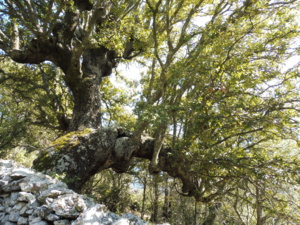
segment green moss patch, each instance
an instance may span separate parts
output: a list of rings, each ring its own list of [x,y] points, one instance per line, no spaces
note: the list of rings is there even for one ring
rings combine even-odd
[[[85,135],[90,134],[93,130],[89,128],[87,128],[81,131],[77,131],[71,132],[57,139],[53,142],[52,141],[52,145],[55,149],[55,150],[59,151],[63,149],[70,149],[73,147],[74,147],[80,143],[79,139],[78,138],[82,137]]]
[[[70,150],[76,146],[80,144],[80,137],[82,137],[93,132],[93,129],[88,128],[81,131],[77,131],[71,132],[57,139],[53,142],[52,141],[51,147],[41,153],[34,163],[34,168],[40,171],[45,171],[45,170],[53,168],[55,166],[55,162],[61,158],[66,152]]]

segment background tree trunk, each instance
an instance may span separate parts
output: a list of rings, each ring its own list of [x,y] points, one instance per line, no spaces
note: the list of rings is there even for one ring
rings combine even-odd
[[[197,218],[198,214],[197,205],[197,201],[195,201],[194,204],[194,225],[197,225]]]
[[[148,177],[144,176],[143,181],[143,191],[142,206],[141,215],[141,219],[144,219],[145,209],[146,194],[147,184],[147,178]]]
[[[158,221],[159,205],[159,187],[158,182],[159,176],[160,175],[156,174],[154,176],[153,174],[154,186],[154,197],[153,208],[153,212],[151,220],[152,222],[157,223]]]
[[[256,209],[256,216],[257,218],[256,225],[264,225],[266,222],[267,216],[263,216],[263,202],[265,197],[265,193],[263,185],[263,183],[260,183],[259,180],[256,180],[255,185]]]
[[[208,211],[208,215],[202,225],[213,225],[215,220],[216,219],[218,210],[221,206],[221,204],[219,203],[211,203],[213,204],[209,204]]]
[[[168,178],[169,178],[167,174],[168,173],[164,173],[165,182],[164,193],[164,198],[163,213],[163,217],[167,219],[168,220],[170,219],[171,215],[171,205],[170,198],[169,183]]]

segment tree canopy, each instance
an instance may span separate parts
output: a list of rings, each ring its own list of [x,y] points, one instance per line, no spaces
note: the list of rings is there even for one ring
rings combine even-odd
[[[1,92],[1,127],[0,145],[4,150],[24,141],[30,130],[41,131],[50,130],[50,139],[55,136],[63,136],[52,143],[56,146],[42,152],[36,162],[36,168],[43,170],[57,167],[64,160],[73,159],[55,172],[67,173],[67,179],[77,174],[79,180],[70,181],[70,186],[78,190],[96,173],[109,167],[119,172],[126,172],[134,157],[150,160],[149,170],[152,174],[164,171],[182,182],[182,195],[193,196],[198,202],[210,202],[233,193],[241,183],[246,187],[264,188],[271,178],[277,182],[298,183],[299,167],[298,145],[299,139],[299,70],[297,62],[289,63],[299,53],[299,2],[295,0],[269,1],[237,0],[151,0],[140,1],[124,0],[119,1],[81,0],[68,1],[2,0],[0,4]],[[118,75],[117,79],[122,79],[128,89],[116,87],[108,78],[120,64],[129,64],[135,61],[144,72],[135,75],[140,78],[138,85],[128,81],[127,74]],[[130,89],[138,90],[134,94]],[[115,125],[112,129],[106,125]]]

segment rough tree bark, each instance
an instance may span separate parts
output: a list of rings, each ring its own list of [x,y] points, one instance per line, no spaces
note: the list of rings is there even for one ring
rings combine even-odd
[[[94,129],[86,129],[82,131],[72,132],[62,137],[54,142],[54,146],[48,148],[34,161],[34,168],[49,174],[59,174],[65,176],[65,181],[71,189],[80,192],[86,182],[95,174],[105,169],[110,168],[119,173],[126,172],[129,167],[133,157],[141,158],[151,160],[153,155],[155,139],[150,137],[145,137],[137,138],[131,133],[121,127],[112,127]],[[159,168],[175,178],[179,178],[182,182],[182,192],[187,196],[193,196],[197,201],[204,202],[210,202],[224,192],[222,182],[219,182],[220,188],[214,191],[210,190],[203,190],[194,175],[189,171],[192,169],[188,166],[192,164],[185,158],[178,156],[171,147],[164,144],[159,155]]]

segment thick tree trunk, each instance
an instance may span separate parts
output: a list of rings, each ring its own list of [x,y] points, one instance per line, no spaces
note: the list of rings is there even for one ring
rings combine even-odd
[[[101,125],[101,97],[100,93],[99,84],[84,84],[79,88],[77,92],[73,94],[74,98],[73,116],[70,124],[68,128],[68,131],[82,130],[86,128],[99,128]],[[88,83],[90,82],[85,82]]]
[[[102,128],[100,129],[86,129],[82,131],[75,131],[63,136],[54,142],[55,145],[45,150],[34,162],[34,168],[41,171],[48,173],[65,174],[65,181],[71,189],[80,192],[84,184],[95,174],[103,170],[111,167],[118,172],[124,172],[128,169],[130,160],[135,149],[131,147],[133,145],[132,140],[128,137],[131,135],[118,128]]]
[[[48,148],[34,161],[34,168],[40,171],[52,174],[58,174],[65,175],[65,181],[71,189],[80,192],[86,182],[95,174],[107,168],[111,168],[117,172],[127,172],[133,157],[141,158],[151,160],[153,155],[155,140],[150,137],[142,137],[140,139],[121,127],[108,127],[110,128],[92,129],[88,129],[72,132],[60,138],[54,142],[54,146]],[[171,176],[175,178],[179,178],[182,182],[182,192],[187,196],[193,196],[197,201],[206,203],[211,201],[220,195],[224,194],[224,189],[225,181],[217,181],[215,185],[220,187],[212,193],[211,188],[204,192],[201,188],[201,184],[190,172],[191,168],[189,167],[190,163],[187,158],[179,157],[168,145],[163,145],[159,155],[159,168],[166,172]]]
[[[66,124],[67,119],[58,117],[58,122],[63,129],[68,126],[67,131],[83,130],[85,128],[98,128],[101,124],[101,104],[100,106],[101,97],[99,87],[102,77],[109,76],[112,72],[112,68],[116,67],[116,52],[100,45],[94,46],[88,41],[97,25],[98,17],[105,21],[106,15],[98,13],[104,9],[101,7],[93,10],[93,15],[89,22],[89,30],[82,29],[78,24],[82,22],[79,19],[83,10],[92,10],[93,5],[87,3],[88,7],[81,5],[86,1],[80,1],[80,4],[76,1],[74,6],[78,6],[78,11],[71,7],[66,9],[64,19],[54,24],[51,33],[45,33],[37,35],[24,47],[20,51],[18,42],[17,33],[15,32],[15,38],[13,49],[5,45],[0,45],[14,61],[21,63],[39,64],[45,61],[51,61],[64,72],[64,80],[72,93],[74,100],[74,105],[72,118],[69,124]]]
[[[100,86],[102,78],[111,74],[112,68],[116,66],[115,60],[116,56],[114,51],[109,50],[104,47],[100,47],[84,50],[82,57],[69,49],[67,43],[65,46],[61,43],[54,43],[52,39],[42,39],[33,39],[28,49],[23,51],[17,50],[10,52],[10,55],[13,60],[23,63],[27,62],[32,63],[40,63],[46,60],[50,60],[51,61],[62,69],[65,75],[63,78],[67,85],[71,90],[74,101],[73,116],[67,130],[70,131],[81,130],[85,128],[98,128],[101,124],[100,117],[101,119],[101,104]],[[67,126],[64,123],[62,127]],[[33,54],[36,50],[37,54]]]
[[[65,79],[73,94],[74,100],[73,116],[68,131],[82,130],[86,128],[97,128],[101,127],[101,102],[100,85],[103,77],[111,75],[112,68],[116,66],[116,62],[115,60],[116,56],[115,52],[104,47],[99,47],[97,48],[87,49],[83,54],[83,58],[82,65],[77,70],[73,68],[69,69],[66,73]]]

